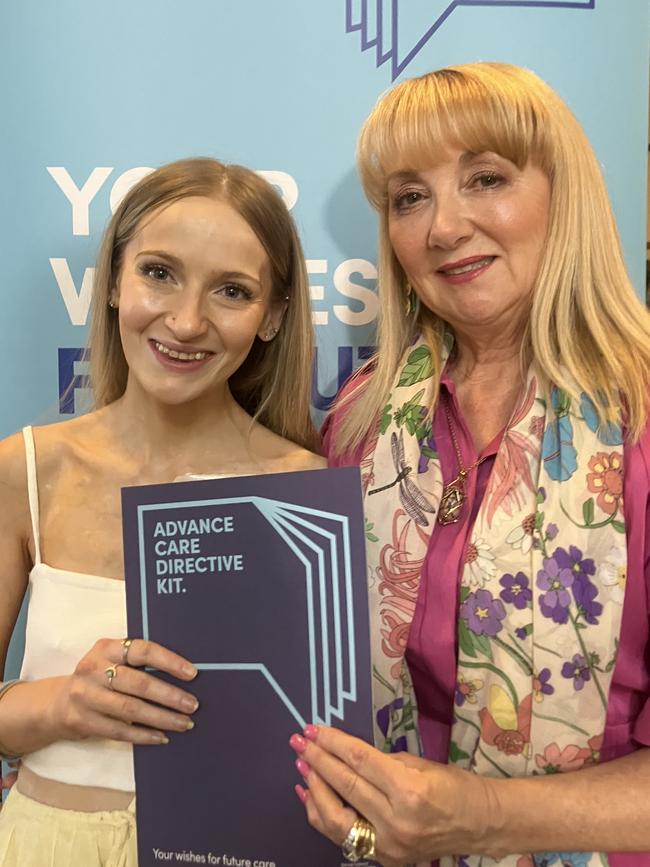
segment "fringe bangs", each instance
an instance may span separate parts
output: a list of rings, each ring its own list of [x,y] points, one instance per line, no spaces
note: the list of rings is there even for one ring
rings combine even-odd
[[[502,64],[485,64],[470,71],[451,68],[428,74],[417,79],[404,82],[382,97],[362,128],[358,145],[358,163],[361,179],[368,199],[377,210],[381,210],[386,202],[387,177],[394,172],[405,170],[424,170],[441,162],[449,148],[457,148],[474,153],[493,152],[511,161],[521,169],[531,160],[550,174],[553,162],[553,147],[546,135],[544,92],[545,85],[537,78],[535,91],[527,87]]]

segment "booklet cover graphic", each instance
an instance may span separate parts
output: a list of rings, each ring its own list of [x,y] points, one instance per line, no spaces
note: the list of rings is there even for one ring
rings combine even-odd
[[[136,800],[140,867],[164,864],[215,864],[224,867],[338,867],[342,862],[341,851],[310,828],[292,788],[299,779],[287,741],[307,723],[334,725],[370,741],[372,732],[367,590],[361,486],[358,467],[232,478],[220,478],[123,489],[123,521],[129,635],[154,640],[192,660],[200,673],[187,687],[201,701],[192,732],[172,734],[169,746],[135,748]]]

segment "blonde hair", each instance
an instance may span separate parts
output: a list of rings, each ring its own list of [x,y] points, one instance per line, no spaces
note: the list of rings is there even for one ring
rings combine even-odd
[[[602,425],[624,421],[631,441],[638,439],[648,418],[650,390],[650,314],[638,298],[625,269],[619,237],[599,165],[584,132],[566,104],[545,82],[528,70],[501,63],[478,63],[439,70],[401,83],[381,97],[362,129],[358,144],[358,167],[367,198],[380,215],[378,272],[380,305],[376,356],[371,361],[373,375],[348,392],[341,405],[349,402],[335,447],[343,451],[356,446],[370,433],[386,402],[402,355],[418,332],[433,350],[435,384],[440,383],[439,353],[447,324],[422,305],[417,315],[406,318],[403,307],[408,280],[391,247],[388,234],[387,178],[392,171],[431,169],[451,146],[476,153],[495,152],[523,169],[529,162],[542,169],[550,181],[551,195],[548,233],[532,297],[530,316],[522,348],[522,359],[531,357],[548,380],[576,397],[582,391],[592,400]]]
[[[128,370],[120,339],[117,311],[109,307],[109,300],[118,280],[124,249],[137,231],[143,219],[165,205],[192,196],[216,197],[234,208],[246,221],[263,245],[271,264],[273,297],[278,300],[289,299],[279,333],[269,343],[256,338],[247,358],[229,381],[232,394],[247,412],[272,431],[307,448],[316,449],[318,440],[310,415],[310,392],[313,355],[313,334],[307,272],[302,249],[295,225],[281,198],[271,185],[252,170],[238,165],[227,165],[211,158],[191,158],[168,164],[147,175],[127,193],[110,221],[100,248],[94,282],[90,338],[90,371],[96,407],[101,407],[118,399],[125,392]]]

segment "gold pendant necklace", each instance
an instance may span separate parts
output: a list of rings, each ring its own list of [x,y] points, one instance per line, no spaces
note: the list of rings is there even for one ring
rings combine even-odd
[[[481,463],[485,458],[480,458],[467,468],[464,467],[454,427],[449,410],[447,400],[441,397],[444,402],[444,409],[452,441],[456,455],[459,470],[458,475],[443,488],[436,521],[442,525],[457,523],[460,519],[465,499],[465,481],[469,473]]]

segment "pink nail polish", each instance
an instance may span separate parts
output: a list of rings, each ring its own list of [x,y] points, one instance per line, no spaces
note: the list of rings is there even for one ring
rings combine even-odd
[[[289,744],[294,751],[300,754],[307,748],[307,744],[305,740],[301,735],[297,734],[293,734],[289,740]]]
[[[293,788],[296,794],[300,801],[304,804],[307,802],[308,794],[306,790],[300,785],[297,785]]]
[[[308,724],[303,731],[304,735],[308,740],[315,741],[317,740],[318,732],[318,728],[312,724]]]
[[[310,765],[307,762],[300,758],[298,758],[295,763],[298,771],[304,779],[307,777],[311,769]]]

